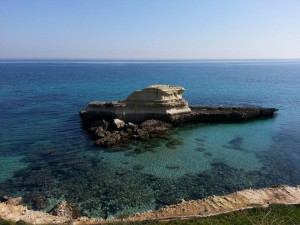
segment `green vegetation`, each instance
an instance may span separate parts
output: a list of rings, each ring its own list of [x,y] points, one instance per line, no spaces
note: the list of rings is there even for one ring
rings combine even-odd
[[[108,225],[174,225],[279,225],[287,225],[300,224],[300,205],[273,205],[267,208],[257,208],[241,211],[226,214],[215,216],[203,218],[196,218],[183,220],[161,221],[146,221],[140,222],[118,223],[112,223]],[[16,223],[0,219],[0,225],[30,225],[22,221]]]

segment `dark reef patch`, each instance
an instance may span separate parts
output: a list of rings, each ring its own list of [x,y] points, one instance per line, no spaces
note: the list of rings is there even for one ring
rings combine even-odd
[[[181,167],[177,164],[173,163],[169,164],[167,164],[166,167],[168,169],[178,169]]]
[[[198,147],[197,146],[196,151],[200,152],[204,152],[208,150],[207,149],[203,147]]]

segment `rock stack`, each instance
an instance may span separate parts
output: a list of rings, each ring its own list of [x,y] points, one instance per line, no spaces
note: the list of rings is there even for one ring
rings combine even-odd
[[[164,85],[152,85],[142,90],[136,91],[129,95],[126,100],[109,102],[101,102],[97,101],[89,103],[88,107],[84,110],[80,112],[80,114],[84,121],[90,121],[96,118],[102,118],[108,121],[118,118],[126,122],[140,123],[150,119],[157,119],[172,123],[180,123],[185,117],[190,115],[191,110],[188,106],[188,102],[182,98],[182,93],[186,90],[183,88],[178,86]]]

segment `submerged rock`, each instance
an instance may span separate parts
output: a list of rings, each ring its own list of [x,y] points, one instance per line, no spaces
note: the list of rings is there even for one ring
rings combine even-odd
[[[179,169],[180,168],[178,164],[172,164],[174,163],[170,164],[167,164],[166,167],[168,169]]]
[[[234,149],[238,150],[242,150],[242,145],[244,141],[244,138],[242,137],[236,137],[232,139],[228,142],[228,144],[223,147],[225,147]]]
[[[145,167],[141,164],[135,164],[137,165],[133,165],[132,169],[135,170],[143,170],[144,168]]]

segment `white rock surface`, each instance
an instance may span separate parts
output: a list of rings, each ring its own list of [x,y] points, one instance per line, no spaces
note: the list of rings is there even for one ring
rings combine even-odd
[[[188,106],[188,102],[182,98],[182,94],[185,90],[184,88],[179,86],[163,85],[152,85],[147,87],[142,90],[136,91],[129,95],[126,99],[121,101],[107,102],[102,102],[96,101],[89,103],[87,110],[86,108],[87,113],[96,113],[113,118],[118,118],[123,120],[127,122],[142,122],[148,119],[160,119],[167,120],[175,115],[187,114],[191,113],[191,109]]]
[[[114,118],[113,123],[117,129],[121,129],[125,127],[125,122],[119,119],[115,119]]]

